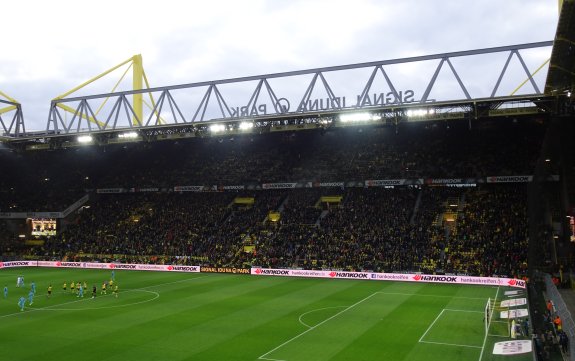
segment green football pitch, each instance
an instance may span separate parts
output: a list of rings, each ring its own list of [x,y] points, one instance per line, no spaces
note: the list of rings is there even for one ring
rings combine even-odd
[[[502,300],[506,288],[414,283],[250,276],[240,275],[195,273],[116,271],[116,281],[120,290],[117,299],[109,290],[107,295],[100,294],[101,284],[112,276],[109,270],[21,268],[0,270],[1,287],[8,286],[8,296],[0,298],[0,360],[60,360],[171,360],[248,360],[316,361],[329,360],[390,360],[395,361],[502,360],[510,357],[492,355],[493,343],[509,339],[507,323],[494,315],[487,336],[483,321],[484,309],[488,298]],[[32,305],[21,311],[17,304],[20,297],[29,295],[31,281],[36,284],[37,292]],[[77,297],[69,288],[70,281],[87,282],[88,288],[83,298]],[[25,276],[25,287],[16,289],[16,277]],[[513,356],[515,361],[532,360],[532,354]],[[99,293],[93,300],[90,293],[94,284]],[[52,297],[47,297],[47,288],[50,283],[53,287]],[[69,289],[63,292],[62,286],[65,281]]]

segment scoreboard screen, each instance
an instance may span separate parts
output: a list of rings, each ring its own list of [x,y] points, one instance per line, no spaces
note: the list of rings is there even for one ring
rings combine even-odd
[[[27,221],[30,227],[32,236],[56,236],[57,224],[56,219],[48,218],[28,218]]]

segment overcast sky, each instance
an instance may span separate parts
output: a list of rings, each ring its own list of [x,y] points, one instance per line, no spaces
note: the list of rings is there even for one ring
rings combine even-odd
[[[46,129],[50,100],[136,54],[142,54],[145,69],[152,86],[163,86],[330,66],[542,41],[553,40],[558,20],[557,0],[329,0],[324,1],[304,0],[228,0],[193,1],[103,0],[88,2],[70,0],[36,1],[21,0],[2,3],[2,51],[0,57],[0,90],[22,103],[27,131]],[[83,94],[97,94],[111,91],[110,81],[92,84]],[[538,62],[549,57],[549,49],[527,61]]]

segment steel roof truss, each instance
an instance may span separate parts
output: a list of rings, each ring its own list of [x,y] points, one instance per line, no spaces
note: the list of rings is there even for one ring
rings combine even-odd
[[[363,104],[365,98],[369,96],[369,92],[371,89],[374,80],[378,70],[381,70],[382,73],[388,86],[394,95],[395,99],[399,99],[399,95],[397,91],[384,69],[382,65],[379,65],[374,68],[362,92],[359,97],[357,105]]]
[[[167,95],[174,120],[177,125],[178,121],[178,118],[174,109],[175,108],[181,119],[182,123],[187,123],[187,122],[183,114],[169,91],[168,90],[166,95]]]

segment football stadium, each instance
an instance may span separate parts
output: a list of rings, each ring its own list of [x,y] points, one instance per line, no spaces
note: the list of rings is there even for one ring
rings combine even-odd
[[[453,52],[150,88],[139,54],[52,100],[45,130],[29,132],[21,103],[0,91],[0,255],[0,360],[210,360],[329,361],[358,360],[454,361],[513,360],[522,361],[575,360],[575,322],[575,280],[573,273],[575,230],[575,93],[575,1],[561,1],[556,37],[550,41]],[[77,96],[76,91],[126,66],[133,85],[132,89]],[[478,58],[496,65],[489,93],[476,95],[464,76]],[[429,77],[418,87],[400,83],[395,69],[405,64],[430,66]],[[525,80],[511,95],[500,90],[514,64]],[[542,66],[529,59],[540,50],[551,55]]]

